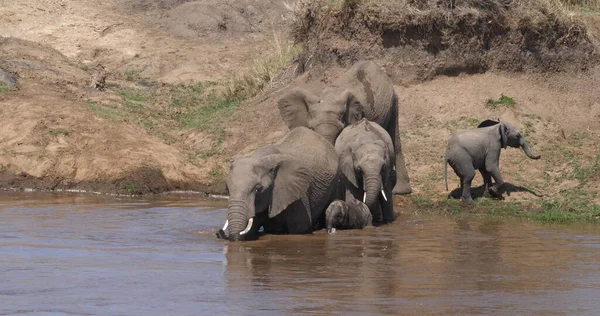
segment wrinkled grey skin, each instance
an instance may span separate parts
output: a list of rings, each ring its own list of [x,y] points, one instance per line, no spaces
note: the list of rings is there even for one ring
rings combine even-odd
[[[372,216],[368,207],[363,203],[355,199],[351,198],[345,201],[337,200],[331,203],[325,212],[326,226],[328,233],[333,233],[337,229],[361,229],[367,226],[372,226]]]
[[[396,183],[396,173],[394,169],[395,154],[391,138],[381,126],[366,119],[362,119],[358,122],[348,126],[342,131],[336,140],[335,147],[338,156],[343,188],[354,197],[367,205],[376,222],[383,221],[388,223],[394,220],[393,210],[392,191]]]
[[[240,241],[253,238],[262,225],[266,233],[309,233],[323,218],[323,213],[330,202],[338,198],[338,171],[337,156],[332,145],[317,133],[305,127],[298,127],[290,131],[277,143],[259,148],[250,156],[236,159],[232,164],[227,180],[227,185],[229,192],[229,201],[227,217],[227,227],[218,232],[217,236],[234,241]],[[252,218],[252,226],[248,225]]]
[[[320,97],[306,90],[298,88],[293,89],[281,98],[278,102],[278,108],[283,119],[290,129],[299,126],[307,126],[322,135],[333,144],[344,127],[357,121],[364,117],[378,124],[384,128],[392,140],[395,152],[395,161],[397,184],[393,190],[394,194],[408,194],[412,191],[401,145],[398,122],[398,98],[391,81],[382,68],[371,61],[361,61],[354,65],[331,84],[326,87]]]
[[[475,175],[475,170],[479,170],[484,179],[484,195],[489,190],[489,194],[495,197],[501,197],[503,184],[504,184],[500,173],[499,164],[500,150],[507,147],[522,148],[525,154],[532,159],[538,159],[541,157],[532,154],[528,145],[519,131],[512,125],[506,122],[497,122],[489,120],[482,122],[477,129],[458,132],[451,137],[448,143],[445,158],[446,161],[445,166],[444,177],[446,184],[446,190],[448,190],[447,179],[447,165],[449,164],[460,178],[461,184],[462,194],[461,198],[463,202],[471,203],[472,199],[470,190],[472,181]],[[490,187],[492,177],[496,183]]]

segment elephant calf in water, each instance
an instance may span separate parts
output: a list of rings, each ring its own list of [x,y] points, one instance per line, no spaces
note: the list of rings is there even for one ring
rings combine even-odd
[[[331,203],[325,212],[326,221],[326,225],[328,233],[333,233],[337,229],[361,229],[367,226],[372,226],[372,216],[368,207],[363,203],[350,197],[345,201],[337,200]]]
[[[479,170],[483,177],[484,181],[484,195],[489,190],[489,194],[495,197],[501,197],[502,189],[504,183],[500,174],[499,165],[500,150],[508,146],[516,148],[522,148],[525,154],[532,159],[538,159],[541,157],[532,154],[528,145],[517,128],[506,122],[499,122],[490,120],[486,120],[479,125],[476,129],[458,132],[451,137],[448,144],[445,156],[445,164],[444,177],[446,184],[446,190],[448,190],[447,179],[447,165],[449,164],[460,178],[462,193],[462,201],[468,203],[472,202],[472,199],[470,190],[472,181],[475,175],[475,170]],[[491,177],[496,181],[495,185],[491,187]]]

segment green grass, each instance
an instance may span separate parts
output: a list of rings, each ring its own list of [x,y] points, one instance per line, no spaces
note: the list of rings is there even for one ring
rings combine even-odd
[[[512,107],[514,107],[516,103],[514,99],[508,96],[506,96],[502,94],[500,98],[498,100],[488,99],[487,102],[487,106],[491,107],[495,109],[499,106]]]
[[[217,98],[213,98],[209,104],[197,108],[189,112],[180,115],[179,118],[181,128],[186,129],[190,129],[207,130],[217,118],[223,117],[233,112],[238,107],[242,100],[232,100]]]
[[[225,179],[225,173],[223,169],[219,166],[217,166],[212,169],[211,168],[210,174],[211,180],[215,183],[222,181]]]
[[[135,184],[131,183],[132,184],[124,184],[122,187],[122,189],[126,190],[128,193],[129,194],[133,194],[135,191]]]
[[[139,79],[139,72],[135,70],[125,70],[123,73],[124,76],[127,81],[134,81],[138,79]]]
[[[578,164],[574,166],[574,175],[576,179],[583,183],[587,181],[589,179],[595,177],[595,176],[600,174],[600,153],[598,153],[595,158],[594,162],[591,166],[583,167],[579,166]]]
[[[97,104],[97,102],[89,101],[87,103],[88,105],[94,112],[97,116],[104,119],[108,119],[115,120],[121,117],[122,115],[114,109],[108,108],[102,105]]]
[[[462,116],[458,118],[458,119],[445,122],[443,125],[443,127],[447,128],[450,132],[454,132],[458,130],[470,129],[476,127],[480,122],[478,119],[465,116]]]
[[[57,129],[49,130],[48,134],[52,136],[62,135],[67,136],[71,133],[68,130],[59,128],[60,129]]]
[[[0,93],[6,92],[10,92],[16,90],[14,89],[13,89],[5,85],[4,83],[0,82]]]
[[[143,102],[148,100],[148,96],[140,93],[136,91],[124,90],[119,93],[120,96],[126,100]]]
[[[447,199],[439,201],[433,201],[427,197],[417,195],[410,198],[417,207],[417,213],[431,213],[441,215],[459,215],[482,216],[522,218],[547,223],[593,222],[600,222],[600,205],[594,204],[588,200],[584,199],[561,201],[556,200],[544,201],[539,205],[533,202],[509,202],[485,198],[481,198],[475,199],[473,204],[468,205],[457,199]]]

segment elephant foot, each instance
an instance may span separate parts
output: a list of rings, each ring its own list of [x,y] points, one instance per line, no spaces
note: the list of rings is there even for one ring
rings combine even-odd
[[[412,193],[412,191],[411,187],[409,183],[404,184],[400,183],[397,183],[393,189],[392,192],[393,195],[407,195]]]
[[[473,199],[470,197],[461,197],[461,201],[465,204],[473,204]]]
[[[499,190],[498,188],[494,187],[490,187],[488,190],[489,195],[493,197],[493,198],[502,199],[503,199],[502,194]]]

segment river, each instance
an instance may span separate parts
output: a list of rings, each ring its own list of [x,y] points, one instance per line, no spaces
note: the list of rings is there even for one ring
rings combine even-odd
[[[223,200],[206,200],[194,195],[170,195],[139,198],[114,197],[89,194],[27,193],[0,193],[0,315],[280,315],[284,314],[359,315],[598,315],[600,307],[600,227],[588,224],[544,225],[522,220],[465,217],[419,216],[404,213],[393,224],[361,230],[338,231],[331,235],[321,231],[308,235],[263,236],[257,241],[233,243],[217,239],[214,232],[224,224],[227,202]]]

